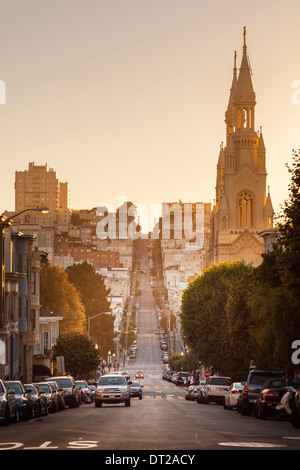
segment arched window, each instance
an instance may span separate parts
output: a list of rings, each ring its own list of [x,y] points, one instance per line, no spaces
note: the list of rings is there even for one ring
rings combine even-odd
[[[247,128],[249,127],[248,124],[248,110],[249,109],[245,108],[243,110],[242,120],[242,124],[243,128]]]
[[[241,127],[241,112],[240,108],[237,109],[236,120],[236,125],[239,130]]]
[[[238,203],[239,217],[239,227],[242,228],[249,227],[253,227],[253,195],[249,192],[245,191],[240,194]]]

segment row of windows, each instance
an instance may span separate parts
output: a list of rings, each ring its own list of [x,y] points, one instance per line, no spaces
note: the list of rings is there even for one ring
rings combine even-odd
[[[254,198],[252,193],[247,191],[243,191],[239,196],[238,201],[238,228],[250,228],[254,226]],[[222,229],[227,229],[227,220],[225,216],[222,219]],[[272,217],[268,217],[268,228],[271,228],[272,224]]]

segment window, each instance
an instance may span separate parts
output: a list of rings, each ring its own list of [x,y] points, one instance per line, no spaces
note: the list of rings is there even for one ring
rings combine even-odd
[[[253,227],[253,198],[252,194],[246,191],[240,194],[238,203],[239,217],[239,226],[240,228],[249,227]]]
[[[50,342],[50,333],[49,331],[45,331],[43,336],[44,342],[44,350],[49,350],[51,349]]]

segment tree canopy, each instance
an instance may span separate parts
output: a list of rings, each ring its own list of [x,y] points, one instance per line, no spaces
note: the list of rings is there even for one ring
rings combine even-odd
[[[114,315],[100,315],[96,317],[94,316],[103,312],[110,312],[110,304],[108,297],[110,290],[106,288],[104,279],[100,274],[96,273],[94,267],[90,264],[85,262],[68,267],[66,270],[69,280],[76,288],[80,294],[85,308],[86,317],[95,317],[90,320],[90,336],[96,342],[103,357],[106,357],[108,350],[114,351],[115,346],[114,343]]]
[[[73,376],[76,379],[88,379],[90,371],[96,370],[99,364],[99,353],[93,341],[89,341],[87,335],[83,335],[79,333],[74,333],[70,334],[61,335],[53,350],[53,359],[55,360],[57,356],[64,356],[66,372]]]
[[[60,323],[60,335],[75,333],[83,334],[86,333],[86,322],[85,309],[81,299],[80,295],[74,286],[69,280],[68,276],[63,269],[55,265],[51,265],[47,262],[43,262],[41,266],[41,314],[47,316],[54,315],[63,317],[63,319]]]

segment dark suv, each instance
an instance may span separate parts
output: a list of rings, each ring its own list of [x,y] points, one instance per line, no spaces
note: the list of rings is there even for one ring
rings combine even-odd
[[[258,395],[261,389],[265,382],[271,379],[280,379],[285,380],[285,375],[283,372],[277,371],[251,370],[248,376],[241,395],[239,400],[240,410],[242,415],[248,415],[253,413],[257,399]]]

